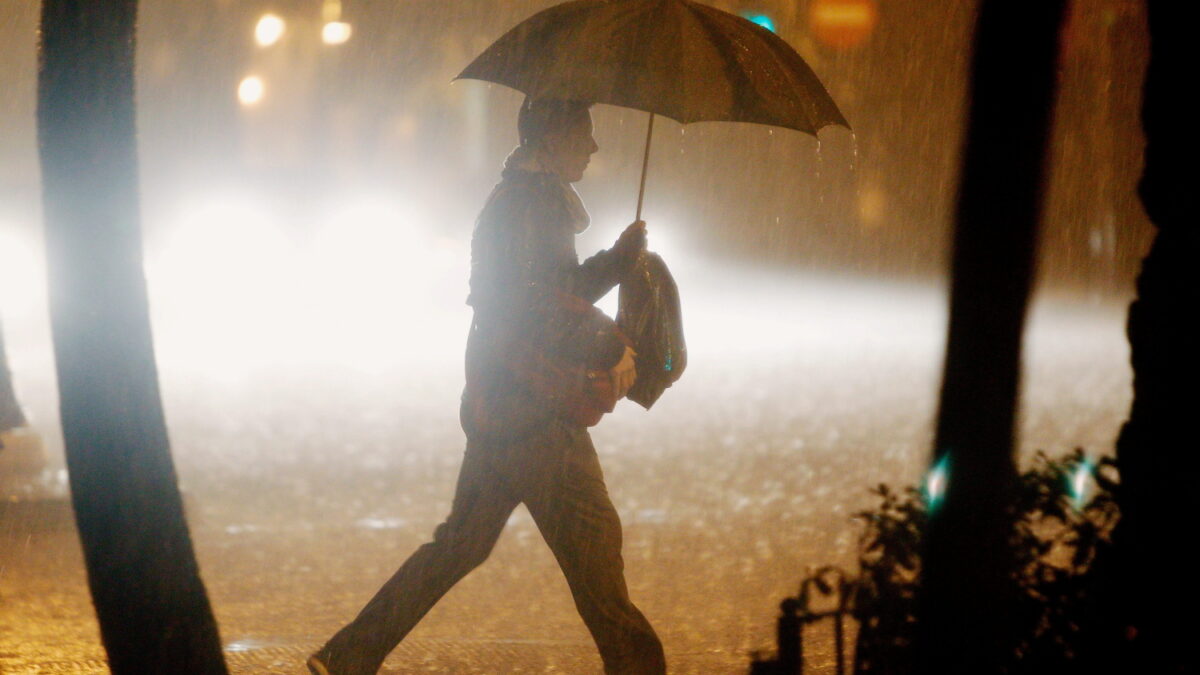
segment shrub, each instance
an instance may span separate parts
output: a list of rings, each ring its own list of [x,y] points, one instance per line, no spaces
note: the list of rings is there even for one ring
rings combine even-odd
[[[1111,536],[1120,514],[1114,497],[1117,484],[1115,464],[1109,457],[1094,464],[1079,450],[1054,460],[1039,452],[1030,468],[1020,475],[1011,514],[1014,564],[1011,574],[1019,592],[1012,634],[1012,661],[1006,670],[1012,673],[1069,672],[1077,668],[1092,623],[1100,614],[1093,605],[1111,545]],[[912,672],[920,566],[921,538],[927,523],[931,497],[926,490],[910,487],[899,493],[882,484],[873,491],[881,500],[875,508],[854,515],[865,524],[858,562],[860,568],[853,587],[853,614],[860,626],[855,651],[855,673],[886,674]]]

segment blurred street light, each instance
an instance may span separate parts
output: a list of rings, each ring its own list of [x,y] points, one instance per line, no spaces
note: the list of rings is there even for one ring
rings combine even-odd
[[[322,39],[325,44],[330,45],[339,45],[348,41],[351,36],[352,30],[349,23],[338,21],[329,21],[323,26],[322,33]]]
[[[272,14],[265,14],[258,21],[255,28],[255,40],[260,47],[268,47],[277,43],[281,38],[285,30],[286,25],[283,19],[276,15]]]
[[[810,6],[810,22],[812,32],[817,41],[826,46],[836,49],[845,49],[859,46],[870,36],[878,21],[878,9],[874,0],[815,0]]]
[[[322,21],[326,23],[340,21],[342,8],[340,0],[324,0],[322,4]]]
[[[245,106],[252,106],[261,102],[265,92],[264,82],[259,76],[246,76],[240,83],[237,92],[238,98],[240,103]]]
[[[324,23],[322,30],[322,41],[328,45],[338,45],[343,44],[351,38],[351,26],[342,20],[342,8],[340,0],[324,0],[322,7],[322,19]]]

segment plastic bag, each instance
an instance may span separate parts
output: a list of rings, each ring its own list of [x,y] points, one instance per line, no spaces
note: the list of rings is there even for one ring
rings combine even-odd
[[[663,260],[656,254],[647,251],[641,255],[628,279],[623,279],[620,286],[617,322],[619,327],[634,344],[637,380],[626,397],[648,409],[661,397],[662,393],[680,378],[687,366],[687,351],[683,330],[679,292],[675,281]]]

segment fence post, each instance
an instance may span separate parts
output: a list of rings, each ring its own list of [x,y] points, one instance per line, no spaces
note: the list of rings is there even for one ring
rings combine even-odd
[[[803,667],[802,631],[802,621],[798,613],[801,603],[795,598],[788,597],[780,605],[781,613],[777,625],[777,638],[779,671],[781,675],[801,675]]]

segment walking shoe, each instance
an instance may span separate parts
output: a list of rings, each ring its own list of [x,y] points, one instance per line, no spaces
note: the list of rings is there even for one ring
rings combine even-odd
[[[307,659],[306,664],[311,674],[312,675],[332,675],[331,673],[323,661],[314,654]]]

